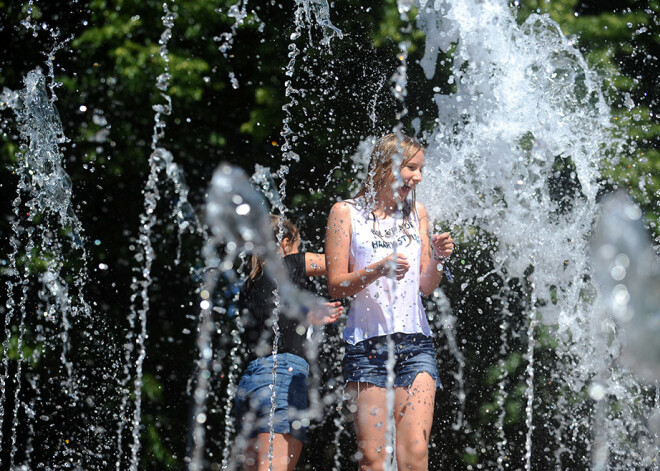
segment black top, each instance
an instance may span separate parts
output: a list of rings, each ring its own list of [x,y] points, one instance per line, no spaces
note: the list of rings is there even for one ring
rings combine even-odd
[[[277,287],[276,282],[262,271],[252,280],[247,280],[241,288],[238,304],[239,310],[245,329],[245,338],[250,356],[250,360],[272,354],[273,332],[273,312],[276,307],[273,292]],[[291,353],[306,359],[303,342],[306,338],[306,327],[296,320],[280,312],[278,324],[280,333],[278,348],[278,353]],[[283,263],[291,281],[294,285],[302,289],[309,289],[310,284],[305,272],[305,252],[300,252],[283,257]],[[280,306],[286,300],[280,299]]]

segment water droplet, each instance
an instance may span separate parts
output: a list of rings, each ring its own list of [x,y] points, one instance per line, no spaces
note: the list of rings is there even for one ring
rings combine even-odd
[[[236,211],[237,214],[243,216],[247,215],[250,211],[250,205],[249,205],[246,203],[237,206]]]
[[[611,276],[614,280],[619,281],[623,280],[625,278],[626,274],[626,270],[623,266],[619,265],[616,265],[611,271]]]
[[[641,209],[636,205],[632,203],[625,205],[624,210],[625,216],[631,220],[639,220],[642,214]]]
[[[628,255],[622,253],[622,254],[617,255],[615,259],[615,264],[627,269],[630,265],[630,260],[628,256]]]
[[[598,401],[602,400],[605,396],[605,388],[599,383],[594,382],[590,385],[589,389],[589,393],[590,397],[596,401]]]

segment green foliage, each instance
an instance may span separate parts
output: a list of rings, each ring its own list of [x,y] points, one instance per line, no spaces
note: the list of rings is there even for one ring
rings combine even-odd
[[[479,458],[477,453],[475,449],[471,452],[467,452],[463,453],[462,458],[464,463],[470,465],[477,465],[479,462]]]
[[[162,398],[162,386],[155,376],[151,374],[144,374],[142,380],[142,391],[149,400],[157,402]]]
[[[404,41],[410,41],[410,52],[415,53],[425,39],[424,32],[413,27],[418,12],[416,8],[411,8],[409,12],[402,18],[401,14],[398,10],[398,4],[397,0],[386,0],[384,3],[384,15],[382,20],[379,24],[379,28],[373,38],[374,46],[379,47],[392,42],[398,44]]]
[[[8,359],[13,362],[17,362],[20,359],[26,360],[29,364],[31,368],[37,368],[40,363],[40,359],[44,351],[44,347],[42,342],[35,342],[28,333],[28,338],[24,337],[21,341],[22,345],[19,351],[19,340],[20,334],[17,327],[13,326],[12,329],[12,333],[8,341]],[[0,353],[0,360],[2,360],[4,355],[4,349]]]
[[[512,352],[502,364],[494,365],[489,368],[486,377],[486,382],[492,385],[498,382],[503,377],[513,375],[516,370],[518,369],[522,362],[522,355],[518,352]]]
[[[160,469],[179,469],[181,463],[169,448],[164,444],[159,431],[159,427],[162,417],[157,418],[148,414],[143,417],[144,427],[143,438],[145,449],[145,453],[143,459],[143,469],[146,469],[158,467]]]

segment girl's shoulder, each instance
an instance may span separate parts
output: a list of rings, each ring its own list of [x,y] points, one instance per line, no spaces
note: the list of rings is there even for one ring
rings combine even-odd
[[[350,200],[345,200],[339,201],[333,204],[332,208],[331,206],[331,211],[336,212],[344,212],[350,210],[350,206],[354,206],[354,201],[349,199]]]
[[[335,215],[342,216],[349,216],[353,213],[360,213],[365,211],[363,207],[358,200],[352,199],[348,199],[346,200],[340,201],[334,204],[331,209],[331,213]]]
[[[294,253],[286,255],[283,259],[284,264],[288,268],[292,266],[302,266],[304,267],[306,251],[299,251]]]
[[[360,197],[351,198],[344,201],[349,209],[357,213],[361,214],[372,215],[374,208],[373,202],[371,203],[364,197],[358,196]]]
[[[304,285],[306,274],[306,267],[305,256],[306,252],[302,251],[287,255],[283,259],[284,264],[290,279],[296,286],[300,287]]]
[[[419,219],[426,218],[427,216],[427,212],[425,207],[421,202],[417,201],[415,201],[415,212]]]

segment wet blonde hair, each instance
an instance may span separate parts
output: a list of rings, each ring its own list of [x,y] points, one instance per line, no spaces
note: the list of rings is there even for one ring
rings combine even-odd
[[[362,187],[358,192],[356,197],[368,198],[370,193],[374,194],[386,184],[391,184],[394,178],[395,153],[401,155],[401,167],[405,166],[418,152],[423,150],[422,145],[415,139],[404,135],[400,141],[395,134],[391,133],[380,138],[375,144],[370,157],[367,177]],[[415,200],[415,191],[413,188],[413,204]]]
[[[283,217],[274,215],[270,215],[270,222],[274,237],[276,242],[280,242],[285,239],[288,239],[292,242],[296,241],[300,236],[299,229],[289,220]],[[252,254],[249,263],[249,271],[248,280],[252,281],[256,278],[263,272],[264,260],[262,257]]]
[[[395,157],[396,153],[401,156],[400,168],[404,167],[418,152],[424,150],[421,144],[415,139],[405,135],[400,140],[394,132],[381,137],[375,144],[370,158],[367,177],[363,185],[354,198],[360,198],[364,200],[367,208],[372,208],[371,213],[374,219],[374,228],[377,220],[374,210],[376,193],[386,185],[391,185],[395,178],[394,173]],[[409,222],[411,212],[416,209],[416,189],[412,190],[411,204],[403,206],[404,221]],[[409,233],[405,230],[410,240],[412,239]]]

